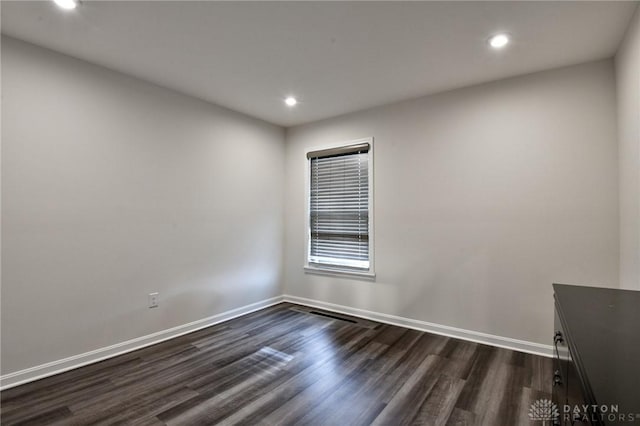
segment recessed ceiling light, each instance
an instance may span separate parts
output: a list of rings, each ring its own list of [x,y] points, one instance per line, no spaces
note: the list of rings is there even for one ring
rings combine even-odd
[[[289,96],[284,101],[286,105],[292,107],[296,105],[298,101],[297,100],[295,97]]]
[[[78,4],[78,0],[53,0],[59,7],[67,10],[71,10],[76,8]]]
[[[503,33],[499,34],[497,34],[489,38],[488,42],[493,48],[498,49],[505,47],[509,42],[510,38],[509,34]]]

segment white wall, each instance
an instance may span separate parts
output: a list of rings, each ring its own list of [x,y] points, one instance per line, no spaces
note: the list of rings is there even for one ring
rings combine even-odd
[[[619,182],[620,188],[620,284],[622,288],[640,289],[640,9],[638,7],[621,46],[615,58],[617,89],[619,156],[620,178]]]
[[[614,72],[612,60],[607,60],[505,80],[378,108],[287,130],[286,154],[286,194],[285,293],[306,298],[544,344],[549,344],[553,319],[552,282],[618,287],[618,180]],[[370,136],[375,138],[375,227],[377,280],[371,281],[304,274],[305,151],[311,147]]]
[[[2,250],[2,374],[70,356],[186,323],[280,294],[283,223],[284,134],[281,128],[20,41],[2,38]],[[160,308],[147,309],[147,293],[160,291]]]

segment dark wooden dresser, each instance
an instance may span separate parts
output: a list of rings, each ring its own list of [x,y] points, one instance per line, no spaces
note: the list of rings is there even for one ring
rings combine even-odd
[[[553,423],[557,425],[640,425],[640,291],[635,291],[559,284],[554,284],[555,314],[555,328],[554,339],[555,353],[553,379],[553,401],[557,406],[559,415]]]

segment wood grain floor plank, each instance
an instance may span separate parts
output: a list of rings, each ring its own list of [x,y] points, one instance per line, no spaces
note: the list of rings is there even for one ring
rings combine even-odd
[[[373,422],[373,426],[396,425],[398,426],[410,424],[421,406],[435,385],[439,377],[434,368],[437,362],[436,358],[432,355],[428,355],[414,371],[407,381],[403,385],[394,395],[381,413],[376,418]]]
[[[437,381],[418,410],[411,422],[412,425],[440,426],[445,424],[455,407],[455,403],[466,382],[462,379],[444,374],[440,374]]]
[[[61,407],[53,409],[43,412],[41,412],[27,416],[23,419],[11,424],[20,425],[34,425],[32,426],[40,425],[44,425],[48,424],[52,421],[58,421],[62,419],[68,419],[72,417],[73,413],[66,407]]]
[[[448,426],[470,426],[481,425],[477,422],[475,414],[468,411],[457,408],[454,408],[451,415],[447,421],[445,425]]]

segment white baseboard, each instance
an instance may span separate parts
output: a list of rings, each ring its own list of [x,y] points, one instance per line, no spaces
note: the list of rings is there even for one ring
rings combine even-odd
[[[386,314],[316,300],[290,295],[284,295],[284,301],[316,308],[354,316],[379,322],[436,334],[513,350],[548,357],[554,357],[553,346],[505,337],[469,330]]]
[[[257,302],[189,323],[119,343],[113,345],[33,367],[0,376],[0,391],[13,387],[97,362],[152,345],[223,322],[283,302],[283,296],[279,296]]]

